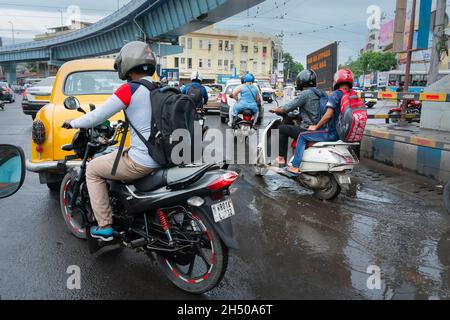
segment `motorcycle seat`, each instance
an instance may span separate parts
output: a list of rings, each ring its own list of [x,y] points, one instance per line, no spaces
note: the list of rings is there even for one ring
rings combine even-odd
[[[181,189],[190,185],[196,182],[214,165],[208,164],[204,164],[202,165],[190,165],[158,170],[147,176],[133,182],[134,187],[141,192],[149,192],[154,191],[160,188],[165,187],[172,190]]]

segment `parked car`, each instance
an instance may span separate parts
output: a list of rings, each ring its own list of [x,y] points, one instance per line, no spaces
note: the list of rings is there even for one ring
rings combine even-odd
[[[70,144],[77,130],[67,130],[60,128],[66,119],[75,119],[83,115],[79,112],[68,110],[63,105],[65,99],[70,96],[76,97],[85,111],[90,112],[89,103],[99,106],[107,100],[125,81],[120,80],[117,73],[114,69],[114,59],[84,59],[67,62],[61,67],[54,81],[53,91],[49,103],[42,108],[37,114],[32,129],[31,158],[27,163],[27,169],[32,172],[39,173],[41,183],[46,185],[53,190],[59,190],[61,182],[69,167],[80,166],[81,160],[76,160],[68,162],[67,166],[62,166],[58,163],[69,155],[74,153],[64,151],[60,148],[66,144]],[[125,120],[123,114],[112,116],[111,121]],[[155,76],[154,80],[159,81]],[[129,136],[127,142],[129,146]]]
[[[213,111],[220,111],[220,105],[221,101],[220,99],[220,95],[223,90],[223,86],[219,84],[209,84],[211,85],[206,85],[205,87],[208,93],[208,103],[204,108],[206,112]]]
[[[31,116],[34,121],[36,115],[41,108],[50,102],[50,97],[52,93],[53,85],[56,77],[50,77],[36,83],[30,87],[25,90],[22,95],[23,98],[22,103],[22,107],[24,114]]]
[[[0,82],[1,96],[1,100],[3,101],[7,101],[10,103],[16,102],[15,101],[15,93],[7,82]]]
[[[234,106],[238,102],[234,99],[230,98],[230,94],[232,93],[234,89],[241,85],[241,79],[234,79],[227,82],[224,92],[220,96],[221,103],[220,110],[221,123],[227,123],[229,120],[229,113],[230,107]],[[260,112],[257,120],[257,124],[261,124],[263,120],[264,116],[264,109],[261,103],[259,106]],[[262,102],[261,90],[257,84],[253,84],[257,88]]]

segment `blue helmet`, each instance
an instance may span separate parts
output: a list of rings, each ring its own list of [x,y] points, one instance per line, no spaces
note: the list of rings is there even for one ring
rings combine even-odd
[[[249,74],[247,74],[242,78],[243,80],[242,79],[243,83],[253,82],[251,83],[255,82],[255,78],[253,74],[247,73]]]

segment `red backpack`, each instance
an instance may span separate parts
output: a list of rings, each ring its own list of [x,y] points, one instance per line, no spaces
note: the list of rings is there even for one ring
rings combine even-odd
[[[347,91],[340,89],[343,94],[341,101],[341,107],[339,119],[336,128],[339,136],[342,141],[349,142],[358,142],[362,141],[363,135],[368,119],[367,107],[355,91],[351,89]]]

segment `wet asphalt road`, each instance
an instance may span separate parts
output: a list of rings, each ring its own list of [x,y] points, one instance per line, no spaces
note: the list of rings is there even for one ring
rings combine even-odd
[[[310,192],[300,188],[292,181],[277,176],[255,177],[250,167],[241,167],[243,176],[233,187],[237,215],[234,220],[236,236],[242,249],[231,254],[228,271],[220,286],[208,294],[198,297],[183,293],[168,282],[146,256],[126,249],[113,249],[90,256],[84,241],[76,239],[67,232],[59,207],[58,195],[50,193],[45,186],[39,185],[38,175],[29,173],[23,189],[11,198],[0,201],[0,299],[429,299],[450,299],[450,218],[442,207],[440,189],[424,180],[398,170],[364,161],[355,173],[353,190],[333,202],[323,202],[313,198]],[[21,145],[28,155],[31,126],[31,118],[22,114],[20,104],[7,105],[4,112],[0,111],[0,142]],[[71,264],[81,267],[82,290],[69,291],[66,287],[66,270]],[[366,284],[368,278],[367,269],[372,264],[381,269],[381,289],[369,290]],[[219,127],[218,117],[210,115],[207,120],[211,127]]]

